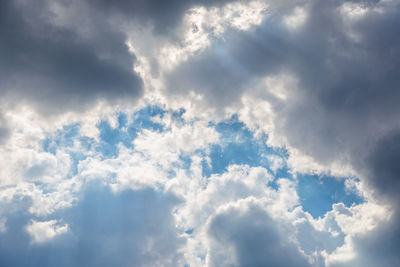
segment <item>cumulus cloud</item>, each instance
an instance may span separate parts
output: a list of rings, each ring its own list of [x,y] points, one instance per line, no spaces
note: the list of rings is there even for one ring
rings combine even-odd
[[[112,131],[115,136],[110,139],[104,138],[110,129],[99,125],[100,137],[84,145],[84,137],[80,136],[79,127],[66,128],[64,133],[52,134],[43,151],[34,153],[40,155],[44,153],[55,164],[38,164],[42,172],[36,176],[32,174],[2,189],[0,195],[0,210],[6,219],[0,241],[6,243],[14,236],[21,236],[16,244],[21,250],[10,247],[18,255],[23,255],[26,244],[33,244],[45,254],[35,253],[40,263],[50,252],[62,258],[65,264],[97,264],[101,262],[126,264],[131,260],[138,264],[173,265],[178,262],[194,265],[219,265],[227,263],[245,264],[253,258],[257,263],[282,261],[283,266],[296,262],[306,265],[322,264],[328,259],[342,258],[355,253],[354,240],[360,236],[356,234],[373,230],[380,221],[375,217],[385,217],[388,213],[381,211],[367,215],[375,208],[370,205],[361,210],[360,205],[350,208],[339,205],[320,222],[302,210],[301,201],[297,194],[297,181],[287,173],[288,178],[282,178],[278,175],[286,156],[278,157],[282,162],[274,164],[277,156],[265,155],[266,150],[252,151],[259,157],[265,159],[266,166],[235,165],[228,162],[221,172],[207,174],[205,170],[216,163],[217,157],[211,154],[211,146],[225,146],[224,142],[240,142],[241,136],[236,134],[235,124],[223,123],[216,125],[199,121],[187,121],[173,111],[163,111],[146,118],[151,127],[142,129],[144,123],[137,115],[131,116],[140,122],[140,131],[134,135],[134,141],[125,142],[123,137],[136,123],[133,118],[129,123],[120,116]],[[217,226],[210,230],[217,218],[236,218],[230,227],[221,232]],[[120,251],[119,242],[132,232],[133,239],[123,246],[135,248],[136,253]],[[242,250],[255,235],[259,237],[260,251]],[[155,229],[147,231],[145,225],[153,225],[162,218],[169,218],[169,223],[155,226],[163,229],[169,233],[160,233]],[[168,258],[149,255],[142,251],[165,250],[166,243],[171,250],[164,252],[174,258]],[[65,170],[58,174],[50,172],[63,161],[72,160]],[[231,237],[233,229],[247,227],[250,231],[242,233],[242,238]],[[267,258],[262,255],[282,253],[291,255],[288,259]],[[137,223],[130,216],[143,218],[137,214],[151,212],[152,216]],[[4,262],[12,266],[20,263],[16,258],[6,257]],[[86,257],[76,259],[76,241]],[[93,251],[114,251],[112,255],[104,252],[104,257],[95,256]],[[166,235],[165,239],[159,240],[148,231]],[[57,174],[60,178],[44,179],[46,173]],[[99,149],[107,142],[111,149],[112,153]],[[121,209],[130,215],[127,217],[114,213]],[[251,219],[254,215],[260,222],[255,225]],[[161,199],[152,206],[153,197]],[[68,157],[55,157],[63,153]],[[143,248],[143,242],[151,248]],[[135,197],[143,194],[150,197]],[[176,247],[169,243],[176,241]],[[257,209],[256,214],[249,210]],[[82,149],[90,144],[91,148]],[[277,224],[279,228],[270,228]],[[354,223],[358,220],[364,224]],[[82,143],[77,147],[75,142]],[[164,205],[172,205],[164,209]]]
[[[289,242],[287,234],[280,233],[285,229],[279,229],[278,225],[274,223],[265,211],[255,203],[250,202],[239,203],[237,207],[233,206],[221,211],[210,221],[209,230],[210,235],[217,244],[211,253],[209,260],[209,266],[277,266],[311,266],[295,245]]]
[[[40,222],[33,220],[32,220],[30,224],[26,227],[26,229],[31,236],[33,241],[33,242],[40,243],[47,242],[59,235],[66,233],[68,230],[68,225],[59,225],[57,221],[55,220]]]

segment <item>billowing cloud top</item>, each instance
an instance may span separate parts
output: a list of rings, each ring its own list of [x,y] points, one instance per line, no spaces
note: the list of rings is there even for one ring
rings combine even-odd
[[[394,0],[360,1],[289,0],[219,1],[70,0],[0,1],[0,266],[356,266],[396,267],[400,261],[400,167],[400,38],[396,31],[400,25],[400,3]]]

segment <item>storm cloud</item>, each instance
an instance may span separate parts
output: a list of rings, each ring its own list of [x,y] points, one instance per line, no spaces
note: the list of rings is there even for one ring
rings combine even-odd
[[[88,6],[83,5],[82,10],[68,9],[72,3],[38,1],[34,3],[27,1],[1,1],[1,21],[0,25],[1,45],[0,53],[1,63],[1,95],[17,103],[25,102],[45,111],[64,111],[68,109],[81,109],[95,100],[101,98],[112,100],[121,97],[137,97],[141,95],[142,90],[140,78],[133,71],[134,55],[130,54],[126,45],[124,35]],[[63,16],[70,16],[73,21],[63,22]],[[72,14],[63,14],[68,11]],[[63,11],[62,6],[66,5]]]

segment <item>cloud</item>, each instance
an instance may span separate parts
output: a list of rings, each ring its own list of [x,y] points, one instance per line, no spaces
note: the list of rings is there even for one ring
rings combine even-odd
[[[3,114],[2,113],[0,109],[0,145],[2,145],[7,139],[9,135],[10,130],[6,119],[5,119]]]
[[[221,6],[231,0],[168,2],[155,0],[149,1],[104,1],[98,0],[77,1],[73,0],[63,1],[53,1],[41,0],[33,4],[25,0],[11,2],[1,2],[0,34],[2,41],[0,56],[1,62],[0,66],[2,83],[0,90],[3,105],[10,103],[26,104],[34,106],[40,112],[50,114],[68,111],[82,111],[101,100],[114,104],[123,101],[135,100],[143,96],[143,84],[139,74],[134,71],[136,58],[127,42],[132,31],[145,31],[149,29],[155,37],[159,34],[172,37],[187,10],[200,4],[208,7]]]
[[[0,165],[0,263],[7,265],[52,265],[60,259],[66,265],[126,265],[133,261],[140,265],[226,264],[292,266],[391,266],[398,261],[400,200],[398,196],[400,171],[397,163],[400,156],[399,63],[400,42],[395,26],[400,23],[399,4],[395,1],[256,1],[239,3],[227,1],[109,1],[97,0],[39,1],[33,4],[25,0],[0,3],[0,100],[0,150],[2,159]],[[305,173],[360,178],[351,180],[366,202],[348,207],[336,202],[324,217],[315,219],[303,209],[297,186]],[[237,147],[240,153],[228,155],[228,149],[213,154],[213,147],[229,147],[218,129],[221,118],[229,118],[233,114],[251,130],[249,140]],[[158,102],[167,109],[185,108],[185,112],[158,113],[142,121],[128,117],[140,126],[132,126],[116,115],[121,102],[129,105],[144,96],[143,105]],[[49,115],[87,110],[99,102],[103,103],[81,118],[44,121],[31,115],[32,109]],[[281,149],[283,153],[258,155],[254,143],[268,141],[264,150]],[[265,160],[252,160],[250,165],[234,165],[247,153]],[[83,191],[91,183],[103,183],[107,189],[100,192]],[[78,132],[55,133],[73,120]],[[236,146],[240,142],[238,134],[231,143]]]
[[[382,138],[378,142],[367,157],[365,164],[365,168],[370,171],[367,174],[370,179],[372,186],[378,195],[385,197],[389,197],[389,201],[395,201],[400,203],[398,192],[400,188],[400,168],[398,164],[398,160],[400,157],[400,132],[398,131],[388,133]]]
[[[12,103],[27,103],[34,106],[42,112],[56,112],[85,109],[99,99],[111,101],[126,97],[134,99],[142,94],[142,84],[140,78],[133,72],[133,64],[136,58],[129,51],[125,43],[125,34],[111,23],[109,19],[100,14],[95,8],[88,6],[85,2],[71,1],[67,3],[59,1],[53,2],[42,0],[34,4],[22,0],[13,2],[1,1],[1,10],[0,34],[2,41],[0,52],[0,66],[2,83],[0,90],[3,104]]]
[[[67,224],[63,225],[59,225],[57,221],[55,220],[46,221],[40,222],[33,220],[32,220],[30,224],[26,227],[26,229],[31,236],[34,243],[42,243],[47,242],[51,240],[57,236],[66,233],[68,230],[68,226]]]
[[[369,2],[353,1],[345,3],[341,1],[315,1],[293,4],[283,4],[277,9],[272,8],[260,25],[255,25],[246,31],[227,30],[222,38],[216,38],[203,52],[194,55],[165,76],[167,84],[166,94],[179,95],[192,91],[196,97],[192,102],[193,114],[204,113],[214,116],[213,111],[232,112],[247,109],[247,124],[255,127],[254,120],[260,121],[257,127],[267,130],[271,137],[270,144],[285,145],[292,158],[290,168],[319,173],[326,172],[360,176],[363,184],[369,185],[365,190],[375,192],[374,197],[383,200],[388,199],[397,214],[400,206],[397,195],[400,174],[396,163],[398,159],[399,97],[398,89],[400,40],[395,33],[395,25],[399,24],[399,4],[395,1],[375,1]],[[398,232],[395,227],[386,229],[385,235]],[[263,105],[269,105],[263,113],[256,109]],[[378,244],[383,241],[376,235],[377,250],[381,251]],[[265,83],[265,79],[281,81],[277,83]],[[394,215],[393,220],[395,226],[398,217]],[[295,155],[303,155],[300,161]]]
[[[371,267],[379,265],[385,267],[395,266],[400,261],[400,257],[396,251],[400,244],[400,238],[399,219],[397,214],[397,218],[392,218],[391,222],[387,222],[380,225],[371,232],[366,235],[362,235],[354,240],[354,245],[357,256],[351,261],[341,264],[332,264],[332,266],[362,266]]]
[[[210,221],[208,233],[215,243],[208,260],[210,266],[226,266],[230,265],[239,266],[311,266],[295,245],[289,241],[287,234],[282,233],[284,230],[279,227],[257,203],[250,200],[241,202],[237,206],[229,207],[219,213]]]
[[[94,264],[101,260],[111,264],[117,262],[123,265],[131,259],[139,264],[166,264],[185,263],[202,266],[208,263],[218,265],[227,262],[247,262],[246,257],[267,261],[262,255],[245,255],[238,249],[248,241],[230,238],[230,231],[240,226],[233,225],[224,232],[227,240],[214,240],[217,230],[211,234],[208,227],[214,218],[227,217],[247,216],[248,205],[256,205],[262,220],[266,220],[272,224],[254,225],[252,221],[236,218],[235,223],[249,229],[242,237],[260,235],[259,244],[263,251],[270,251],[270,233],[280,232],[272,240],[277,238],[283,242],[276,250],[293,255],[285,264],[295,260],[306,264],[323,265],[325,259],[332,259],[354,254],[354,238],[360,237],[352,232],[368,232],[381,222],[374,217],[386,217],[385,212],[368,215],[375,207],[355,205],[351,209],[339,204],[321,223],[301,208],[302,201],[297,194],[299,184],[293,176],[285,170],[287,155],[265,145],[265,139],[256,136],[235,118],[215,124],[200,120],[185,121],[182,112],[152,108],[147,108],[130,115],[120,113],[109,122],[98,123],[99,137],[88,140],[80,130],[80,125],[70,125],[44,135],[41,128],[17,129],[19,136],[12,137],[9,144],[16,147],[23,161],[12,161],[8,169],[19,175],[20,181],[9,184],[0,190],[0,212],[5,220],[0,239],[6,244],[12,236],[20,236],[15,242],[21,250],[12,249],[19,255],[24,254],[25,244],[31,244],[40,264],[44,258],[41,253],[56,255],[67,265]],[[174,258],[169,260],[136,253],[135,259],[130,257],[133,252],[119,252],[126,235],[132,235],[132,241],[126,241],[126,246],[139,251],[143,249],[138,240],[152,246],[156,242],[162,251],[171,239],[176,241]],[[158,233],[156,229],[149,230],[144,225],[153,225],[164,217],[168,218],[166,233]],[[153,212],[142,222],[136,221],[147,208]],[[9,256],[4,262],[12,266],[21,263]],[[100,259],[94,251],[109,251],[114,254],[104,253],[105,257]],[[220,168],[206,173],[213,164],[221,164]],[[241,153],[233,153],[228,147],[233,144],[237,144],[234,150]],[[159,240],[148,232],[167,237]],[[107,142],[109,150],[100,149]],[[220,148],[214,155],[211,147]],[[234,162],[245,162],[251,165],[239,165]],[[82,254],[77,253],[75,246],[83,250]],[[127,217],[115,212],[121,209]],[[161,209],[152,206],[153,198],[159,199],[153,204]],[[273,225],[279,225],[278,229],[269,227]],[[341,254],[340,248],[348,250]]]
[[[236,111],[244,104],[243,99],[256,99],[267,102],[272,107],[259,115],[267,118],[274,117],[273,126],[268,126],[272,136],[282,136],[288,146],[298,149],[302,154],[311,156],[317,163],[328,166],[334,162],[349,163],[360,172],[359,161],[370,153],[376,143],[387,134],[399,128],[398,119],[398,62],[397,57],[399,40],[395,37],[393,25],[398,21],[398,5],[393,1],[362,3],[356,1],[351,3],[314,1],[298,5],[283,5],[277,10],[272,9],[260,25],[256,25],[244,32],[228,30],[222,38],[214,40],[210,47],[188,59],[166,75],[167,93],[182,94],[193,91],[202,105],[197,106],[199,112],[207,112],[207,108]],[[292,33],[285,25],[284,17],[297,12],[300,8],[307,18],[301,27]],[[264,84],[266,78],[277,82]],[[259,127],[264,126],[261,119]],[[245,122],[251,125],[252,121]]]
[[[396,250],[400,245],[400,201],[398,193],[400,189],[399,183],[400,175],[400,170],[398,166],[398,160],[400,156],[399,136],[398,131],[390,132],[377,142],[363,163],[363,169],[366,177],[375,197],[381,201],[381,205],[385,204],[390,206],[391,216],[385,215],[386,221],[378,225],[374,230],[367,234],[355,237],[354,240],[354,247],[358,255],[354,260],[347,263],[353,266],[375,266],[377,265],[387,267],[395,265],[399,262],[400,258]],[[346,264],[340,265],[337,266],[347,266]]]
[[[109,189],[93,184],[88,186],[79,204],[73,208],[56,214],[64,219],[62,224],[56,219],[44,221],[29,220],[25,213],[14,213],[6,223],[7,232],[0,234],[0,264],[6,266],[19,266],[27,264],[31,266],[89,266],[110,265],[129,266],[133,263],[137,266],[170,266],[183,265],[181,256],[178,249],[183,244],[183,240],[177,234],[171,210],[179,201],[176,197],[170,194],[162,194],[149,189],[134,191],[126,191],[114,196]],[[34,243],[29,242],[32,238]]]
[[[147,1],[137,0],[133,1],[125,0],[110,1],[102,0],[89,0],[90,3],[103,9],[103,11],[108,12],[108,10],[122,14],[128,17],[134,17],[139,20],[152,23],[157,33],[171,33],[171,29],[179,23],[186,11],[192,7],[199,6],[204,6],[206,7],[215,6],[219,7],[234,0],[224,0],[212,1],[208,0],[204,1],[199,0],[179,1],[171,1],[167,2],[160,0],[153,0]]]
[[[190,58],[166,75],[167,93],[182,94],[192,91],[199,96],[196,103],[200,113],[211,109],[236,111],[246,104],[243,99],[257,99],[251,105],[263,101],[271,105],[270,111],[261,114],[265,119],[274,118],[273,127],[268,126],[272,136],[282,136],[288,146],[299,149],[303,154],[311,156],[325,166],[336,160],[351,161],[353,165],[357,165],[355,161],[359,153],[367,154],[371,146],[366,144],[374,143],[387,132],[398,127],[397,89],[398,63],[395,56],[398,51],[398,40],[393,34],[393,26],[398,19],[397,5],[393,0],[368,4],[356,2],[352,4],[366,10],[356,19],[349,21],[348,16],[342,10],[345,5],[338,1],[310,1],[299,5],[282,5],[276,10],[271,8],[261,24],[252,26],[248,31],[227,30],[222,38],[216,38],[208,48]],[[284,17],[297,12],[300,8],[307,18],[299,29],[293,32],[285,26]],[[276,81],[265,84],[265,78]],[[359,37],[354,40],[354,33]],[[261,119],[260,127],[264,126]]]

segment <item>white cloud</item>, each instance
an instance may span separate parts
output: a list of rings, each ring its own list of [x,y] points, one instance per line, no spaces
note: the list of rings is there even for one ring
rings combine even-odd
[[[135,139],[133,143],[137,151],[139,151],[159,164],[166,168],[170,168],[171,163],[177,161],[181,153],[184,155],[188,155],[198,149],[206,149],[211,144],[216,143],[219,139],[219,135],[214,128],[208,126],[206,121],[195,121],[194,122],[186,123],[180,126],[178,122],[174,122],[170,125],[166,125],[167,130],[160,133],[155,131],[145,130]]]
[[[274,172],[272,173],[276,173],[277,171],[285,166],[285,160],[282,158],[278,156],[274,155],[266,155],[267,161],[268,159],[270,169]]]
[[[305,9],[302,7],[296,7],[291,14],[288,15],[283,17],[284,22],[287,27],[292,30],[295,30],[300,27],[304,24],[307,18],[307,14]]]
[[[208,266],[221,266],[231,264],[240,266],[249,265],[253,266],[257,265],[286,266],[310,266],[305,256],[301,253],[296,245],[291,238],[290,228],[280,222],[279,223],[271,219],[262,202],[261,203],[255,199],[249,198],[237,202],[219,209],[217,213],[209,220],[207,230],[210,237],[210,254],[207,259]]]
[[[27,225],[26,229],[30,235],[34,243],[44,243],[49,241],[56,237],[56,236],[64,234],[68,232],[68,228],[69,228],[68,224],[60,225],[60,222],[56,220],[44,221],[40,222],[40,221],[31,220],[30,224]]]
[[[199,53],[211,45],[211,39],[222,37],[224,32],[231,28],[243,31],[249,30],[252,26],[261,24],[262,20],[266,17],[268,5],[261,1],[251,1],[247,2],[238,2],[230,3],[222,7],[218,8],[217,7],[208,9],[204,7],[196,7],[189,10],[184,18],[183,27],[183,37],[179,46],[173,45],[167,45],[161,48],[160,65],[167,71],[173,69],[173,67],[197,53]]]

